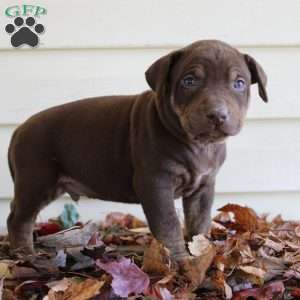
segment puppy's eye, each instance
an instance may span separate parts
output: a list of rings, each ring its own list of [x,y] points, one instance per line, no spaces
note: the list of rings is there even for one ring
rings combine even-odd
[[[199,84],[199,80],[196,80],[195,76],[194,76],[190,74],[188,75],[186,75],[181,81],[181,85],[185,88],[190,88],[195,86]]]
[[[235,80],[233,84],[233,88],[237,91],[239,92],[243,92],[246,88],[246,83],[243,79],[239,78]]]

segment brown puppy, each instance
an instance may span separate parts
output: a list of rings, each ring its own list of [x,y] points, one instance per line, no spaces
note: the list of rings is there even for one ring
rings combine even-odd
[[[84,195],[88,197],[133,203],[141,203],[151,230],[155,237],[163,242],[170,250],[174,260],[179,260],[187,256],[183,235],[173,202],[174,198],[183,197],[183,203],[187,233],[189,237],[208,230],[210,223],[210,212],[214,194],[215,177],[225,158],[225,139],[229,136],[236,135],[241,129],[248,106],[251,84],[258,83],[259,93],[263,100],[267,102],[267,95],[265,90],[266,76],[262,68],[252,57],[243,54],[223,42],[211,40],[207,40],[194,43],[182,49],[173,52],[159,59],[146,71],[146,78],[152,90],[133,96],[111,96],[82,100],[54,107],[36,114],[16,129],[11,142],[8,155],[11,172],[15,185],[15,194],[7,224],[12,249],[29,253],[33,252],[32,230],[35,219],[40,210],[56,198],[66,192],[75,200]]]

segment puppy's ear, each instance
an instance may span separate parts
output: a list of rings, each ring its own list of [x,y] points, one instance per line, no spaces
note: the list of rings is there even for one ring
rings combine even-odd
[[[259,94],[263,101],[268,102],[268,96],[266,91],[267,77],[263,69],[260,65],[254,58],[249,55],[245,54],[245,59],[251,74],[251,83],[253,84],[257,83],[258,84],[258,88]]]
[[[183,52],[181,50],[177,50],[177,51],[172,52],[169,54],[162,57],[153,63],[148,69],[145,73],[146,81],[153,91],[158,92],[161,88],[161,87],[165,86],[165,88],[168,88],[169,82],[170,72],[172,68]]]

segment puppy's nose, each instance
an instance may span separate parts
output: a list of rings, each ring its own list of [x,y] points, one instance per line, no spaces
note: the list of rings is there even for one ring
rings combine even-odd
[[[211,111],[207,114],[207,118],[212,122],[216,124],[221,124],[225,122],[229,117],[228,110],[225,108],[221,108],[219,109],[215,109]]]

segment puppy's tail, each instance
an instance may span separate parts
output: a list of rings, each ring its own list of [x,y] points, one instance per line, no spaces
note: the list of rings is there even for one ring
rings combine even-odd
[[[14,139],[16,135],[17,130],[15,130],[12,136],[9,147],[8,148],[8,155],[7,153],[8,159],[8,163],[11,176],[14,182],[15,177],[12,161],[11,154],[12,150],[12,146]]]

